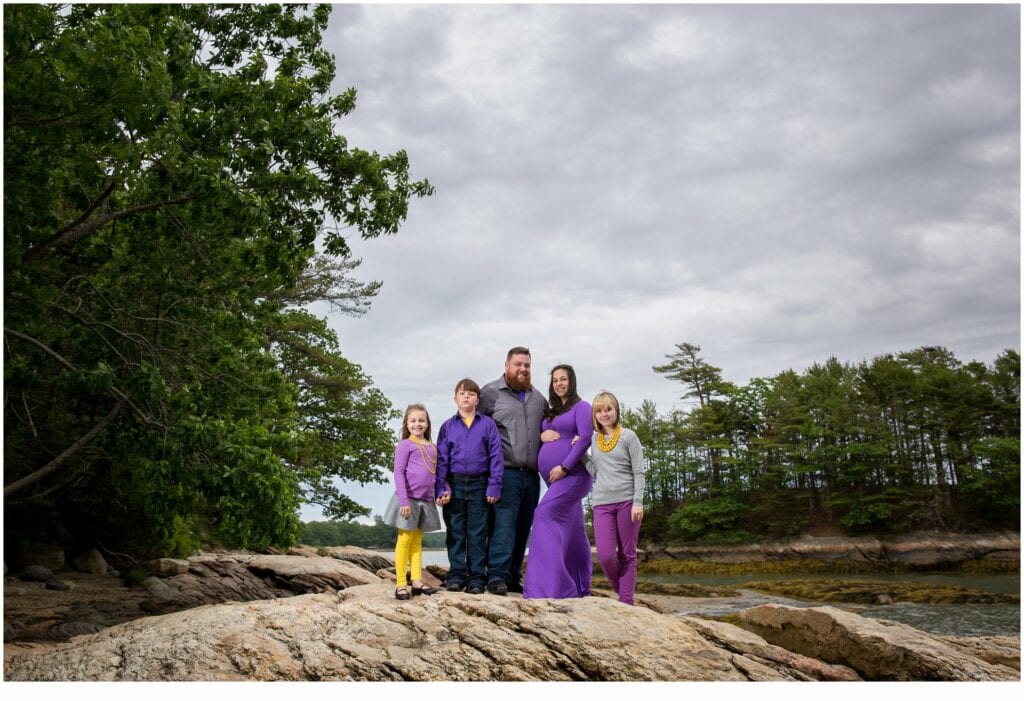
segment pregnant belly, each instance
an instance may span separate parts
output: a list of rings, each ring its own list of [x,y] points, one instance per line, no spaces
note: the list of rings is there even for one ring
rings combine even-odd
[[[561,464],[571,450],[571,439],[560,439],[560,440],[547,443],[542,445],[538,460],[538,467],[543,476],[546,476],[554,466]]]

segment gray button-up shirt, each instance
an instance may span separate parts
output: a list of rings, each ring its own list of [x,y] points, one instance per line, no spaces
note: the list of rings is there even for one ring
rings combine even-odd
[[[507,385],[504,374],[498,379],[482,387],[478,410],[483,414],[492,417],[497,424],[502,443],[505,467],[537,469],[540,446],[540,428],[547,402],[542,394],[534,388],[527,391],[525,402],[519,399],[518,394]]]

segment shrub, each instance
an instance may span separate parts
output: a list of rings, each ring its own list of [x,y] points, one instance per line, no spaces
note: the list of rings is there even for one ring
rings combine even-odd
[[[710,539],[728,542],[747,540],[752,536],[740,525],[748,507],[729,496],[719,496],[707,500],[688,503],[676,510],[669,518],[670,532],[673,536],[686,540]]]

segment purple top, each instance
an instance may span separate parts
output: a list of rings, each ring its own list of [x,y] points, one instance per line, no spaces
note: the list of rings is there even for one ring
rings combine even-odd
[[[501,438],[494,420],[478,412],[468,428],[458,413],[444,422],[440,428],[437,439],[438,459],[435,481],[435,495],[439,498],[450,491],[446,481],[449,473],[465,477],[478,476],[489,476],[486,496],[500,498],[504,467]]]
[[[544,419],[541,424],[541,432],[551,429],[558,431],[564,439],[578,435],[580,439],[570,450],[562,462],[563,467],[570,470],[579,464],[584,453],[589,449],[593,430],[590,404],[585,401],[580,400],[567,411],[550,420]]]
[[[434,501],[434,485],[437,457],[437,446],[421,441],[422,451],[412,439],[402,439],[395,447],[394,472],[395,492],[401,506],[409,506],[409,498],[426,501]],[[428,462],[424,463],[424,452]]]

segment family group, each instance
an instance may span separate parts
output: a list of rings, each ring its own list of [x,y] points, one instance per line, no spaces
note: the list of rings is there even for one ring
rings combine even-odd
[[[643,512],[644,473],[642,447],[635,433],[620,424],[620,407],[615,395],[601,391],[590,404],[578,396],[576,374],[571,366],[562,364],[552,369],[547,400],[532,384],[530,349],[518,346],[508,351],[503,376],[482,387],[468,377],[457,382],[454,396],[457,412],[441,425],[434,444],[428,412],[421,403],[406,408],[394,462],[395,491],[385,511],[384,522],[399,528],[395,554],[398,600],[437,591],[422,582],[422,532],[441,530],[437,507],[442,507],[450,568],[443,586],[449,591],[465,591],[471,594],[521,592],[524,598],[571,598],[589,596],[593,564],[584,519],[583,499],[592,491],[594,537],[600,566],[620,601],[632,605],[637,575],[636,548]],[[548,487],[540,499],[540,478]]]

